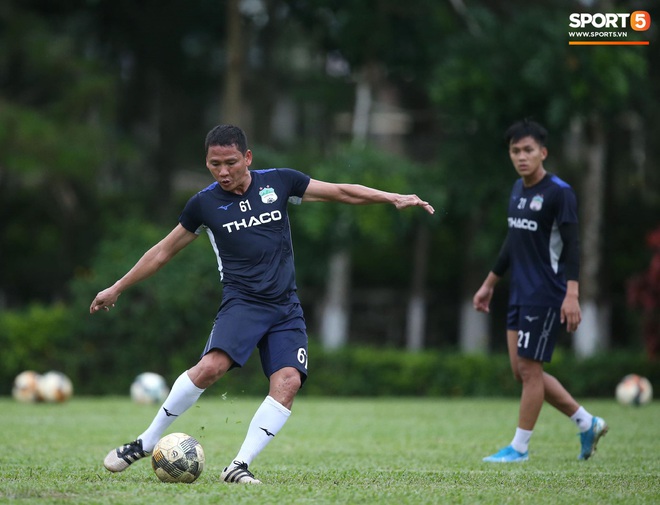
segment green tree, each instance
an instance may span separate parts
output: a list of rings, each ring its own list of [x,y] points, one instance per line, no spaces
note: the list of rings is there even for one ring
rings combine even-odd
[[[326,0],[304,2],[288,1],[294,15],[316,41],[321,50],[345,61],[350,69],[350,77],[355,83],[355,98],[349,129],[353,144],[359,148],[368,143],[405,158],[407,154],[401,147],[403,137],[399,135],[377,135],[377,105],[386,110],[398,110],[406,104],[399,99],[403,84],[412,89],[419,88],[428,69],[428,60],[442,35],[438,26],[451,23],[452,16],[448,6],[433,1],[418,1],[411,5],[389,0],[361,0],[349,3]],[[346,295],[351,291],[349,281],[351,257],[346,246],[334,246],[331,256],[322,332],[331,346],[335,347],[345,344],[348,322]],[[410,266],[412,283],[409,316],[417,322],[408,323],[409,347],[420,347],[424,330],[424,286],[429,243],[426,225],[420,225],[417,232],[418,239],[413,242],[418,249]],[[421,166],[400,161],[393,163],[409,180],[421,171]],[[439,201],[432,198],[440,193],[429,190],[431,180],[439,180],[427,174],[426,184],[420,192],[423,196],[438,205]],[[346,243],[350,226],[338,219],[335,230],[345,237],[336,244]],[[382,163],[375,171],[386,170]],[[341,172],[334,168],[334,176]]]
[[[494,9],[481,5],[471,9],[467,14],[476,28],[451,37],[448,41],[446,58],[436,66],[430,90],[436,105],[452,118],[450,123],[458,134],[451,137],[452,145],[445,153],[463,168],[450,183],[450,191],[459,213],[465,216],[469,254],[464,265],[464,284],[462,288],[464,327],[475,328],[468,320],[480,317],[472,313],[470,299],[486,269],[482,267],[485,252],[492,256],[505,231],[494,223],[503,222],[501,208],[510,185],[511,169],[501,139],[502,132],[514,120],[530,116],[546,124],[552,131],[551,156],[548,166],[552,171],[557,159],[561,161],[561,142],[576,120],[590,126],[592,134],[584,143],[592,152],[606,148],[607,129],[621,114],[639,106],[638,93],[644,95],[647,61],[644,53],[637,48],[574,48],[568,46],[566,38],[566,11],[564,6],[533,6],[512,4]],[[584,303],[588,306],[594,295],[600,273],[599,260],[602,250],[596,239],[599,235],[604,182],[603,159],[592,156],[591,164],[584,163],[593,177],[571,179],[572,172],[564,175],[578,190],[583,187],[582,206],[591,210],[583,213],[583,246],[586,250],[583,275]],[[591,324],[582,327],[592,335],[600,334]],[[474,236],[473,230],[499,230]],[[530,34],[529,26],[536,27]]]
[[[46,300],[63,295],[64,282],[84,259],[84,254],[95,237],[94,222],[97,206],[95,200],[98,177],[115,160],[119,159],[124,143],[114,134],[116,80],[88,51],[83,17],[44,6],[45,12],[38,12],[21,2],[9,1],[0,10],[0,179],[0,295],[7,304],[22,304],[34,298]]]

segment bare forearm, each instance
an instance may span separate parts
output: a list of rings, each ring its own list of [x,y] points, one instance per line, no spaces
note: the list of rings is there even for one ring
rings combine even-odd
[[[340,184],[328,183],[312,179],[303,197],[303,201],[318,202],[337,202],[356,205],[361,205],[381,203],[393,204],[399,210],[409,207],[417,206],[421,207],[430,214],[434,213],[433,207],[427,202],[420,199],[417,195],[411,194],[401,194],[388,192],[357,184]]]
[[[111,286],[98,293],[90,306],[90,313],[94,313],[100,310],[108,311],[114,306],[122,292],[130,287],[151,276],[156,272],[167,262],[159,251],[158,244],[144,254],[138,262],[121,278]]]
[[[491,271],[487,276],[481,286],[475,294],[473,298],[473,306],[478,311],[488,313],[489,311],[489,305],[492,298],[495,286],[500,279],[500,277]]]
[[[153,275],[184,247],[196,238],[195,234],[187,231],[179,223],[170,234],[146,252],[130,270],[120,279],[111,286],[98,293],[90,306],[90,313],[94,313],[100,310],[110,310],[115,304],[122,292],[131,286]]]
[[[491,270],[487,276],[482,285],[492,290],[499,281],[501,277],[493,272]]]
[[[359,205],[363,204],[384,203],[389,203],[394,204],[399,195],[356,184],[336,184],[333,193],[326,198],[320,197],[316,201],[334,201],[349,204]]]
[[[567,287],[566,296],[570,296],[575,298],[578,299],[579,297],[579,282],[574,280],[571,280],[567,281]]]
[[[158,244],[146,252],[128,272],[112,286],[120,292],[122,292],[131,286],[140,282],[150,277],[154,274],[168,262],[170,259],[163,255],[159,249]]]

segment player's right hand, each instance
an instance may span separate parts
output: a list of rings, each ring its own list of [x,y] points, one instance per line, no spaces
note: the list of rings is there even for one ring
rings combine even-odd
[[[482,285],[473,298],[473,305],[474,309],[480,312],[489,313],[489,306],[493,293],[493,289]]]
[[[112,288],[107,288],[97,294],[90,306],[90,315],[101,310],[109,311],[113,306],[114,308],[120,293],[115,293]]]

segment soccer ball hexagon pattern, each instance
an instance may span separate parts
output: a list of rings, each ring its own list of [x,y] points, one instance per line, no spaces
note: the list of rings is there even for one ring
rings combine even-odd
[[[153,470],[161,481],[169,483],[192,483],[201,475],[205,462],[205,456],[201,444],[193,437],[184,433],[172,433],[160,439],[154,448],[151,460]]]

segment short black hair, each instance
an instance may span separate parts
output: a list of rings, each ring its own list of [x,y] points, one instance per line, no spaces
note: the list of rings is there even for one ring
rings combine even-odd
[[[247,144],[247,137],[244,131],[239,127],[227,124],[222,124],[216,126],[208,132],[205,142],[205,152],[208,153],[209,148],[212,146],[230,146],[234,145],[241,153],[245,155],[248,149]]]
[[[521,139],[529,136],[536,140],[540,146],[545,147],[548,134],[547,130],[540,124],[532,120],[526,118],[519,121],[510,126],[506,131],[504,136],[508,147],[512,142],[516,142]]]

